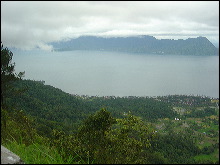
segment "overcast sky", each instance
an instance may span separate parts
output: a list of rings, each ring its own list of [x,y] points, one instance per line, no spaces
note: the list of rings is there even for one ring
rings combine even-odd
[[[212,43],[219,43],[219,1],[148,1],[94,1],[29,1],[1,1],[1,40],[5,46],[26,49],[30,49],[38,47],[42,49],[52,49],[48,42],[57,41],[78,37],[82,35],[92,35],[109,37],[110,36],[150,35],[154,36],[159,39],[163,38],[178,39],[180,38],[185,39],[190,37],[193,38],[200,36],[207,37]]]

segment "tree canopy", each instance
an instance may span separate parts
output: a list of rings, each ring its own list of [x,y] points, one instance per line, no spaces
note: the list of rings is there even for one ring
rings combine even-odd
[[[19,79],[23,76],[25,72],[21,72],[18,74],[15,73],[15,63],[12,63],[12,60],[13,54],[6,46],[5,49],[2,43],[1,44],[1,104],[3,108],[5,105],[5,99],[12,89],[11,83]]]

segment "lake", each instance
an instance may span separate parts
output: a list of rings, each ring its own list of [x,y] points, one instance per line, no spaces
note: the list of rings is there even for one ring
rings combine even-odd
[[[51,85],[68,93],[73,94],[95,96],[150,96],[161,96],[178,94],[179,95],[203,95],[211,97],[219,98],[219,56],[200,56],[166,55],[134,54],[115,52],[93,51],[75,51],[51,52],[36,50],[29,51],[13,50],[13,61],[16,64],[15,69],[16,72],[25,71],[25,79],[38,80],[44,80],[46,85]]]

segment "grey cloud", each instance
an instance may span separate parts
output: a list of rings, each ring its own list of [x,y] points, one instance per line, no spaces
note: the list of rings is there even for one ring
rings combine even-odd
[[[1,27],[2,41],[7,45],[26,49],[29,48],[39,47],[43,49],[49,49],[51,48],[47,43],[84,35],[113,36],[121,36],[143,34],[153,34],[159,36],[163,36],[161,34],[173,36],[173,34],[181,36],[206,35],[214,40],[218,41],[219,21],[219,2],[207,1],[200,2],[196,1],[180,1],[176,2],[162,1],[132,1],[125,2],[119,1],[81,1],[83,2],[77,1],[29,1],[22,2],[16,1],[3,1],[1,4]]]

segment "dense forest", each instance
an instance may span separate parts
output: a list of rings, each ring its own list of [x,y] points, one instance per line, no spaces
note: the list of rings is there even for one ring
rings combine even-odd
[[[92,163],[203,163],[196,156],[205,154],[206,155],[216,153],[218,149],[218,112],[216,108],[216,103],[211,98],[199,96],[194,96],[176,95],[156,97],[116,97],[112,96],[104,97],[71,95],[49,85],[44,85],[44,81],[20,80],[12,85],[16,91],[22,90],[22,92],[8,97],[6,101],[11,109],[15,108],[23,111],[21,113],[26,116],[32,121],[31,129],[34,129],[39,136],[50,139],[50,145],[57,148],[59,150],[63,150],[64,157],[68,157],[69,154],[73,154],[72,149],[83,159],[89,159],[95,161]],[[197,120],[202,122],[205,125],[211,125],[204,135],[202,126],[197,124]],[[206,138],[210,138],[211,145],[201,147],[200,142],[205,141]],[[205,160],[205,163],[217,163],[216,159],[212,161]],[[180,113],[176,109],[184,109],[184,113]],[[86,152],[90,153],[89,157]]]
[[[55,51],[60,51],[83,50],[88,50],[109,51],[115,51],[122,52],[137,53],[160,54],[191,55],[218,55],[218,49],[205,37],[189,38],[185,40],[181,39],[176,40],[172,39],[163,39],[159,40],[152,36],[142,35],[143,36],[121,37],[113,37],[109,38],[90,36],[82,36],[75,39],[71,39],[67,41],[55,42],[51,43]]]
[[[58,163],[79,164],[77,163],[88,164],[138,164],[196,164],[200,163],[219,164],[219,99],[200,96],[175,95],[155,97],[138,97],[130,96],[126,97],[104,96],[106,97],[72,95],[50,85],[45,85],[45,81],[40,81],[26,80],[22,78],[24,73],[14,74],[14,68],[15,64],[10,63],[13,54],[6,48],[1,47],[1,53],[1,84],[1,144],[7,147],[17,154],[27,163]],[[30,157],[39,153],[38,159],[30,159]],[[31,156],[26,156],[28,153],[24,151],[31,152]],[[52,161],[45,160],[46,157]],[[22,153],[20,149],[25,149]]]
[[[14,89],[23,89],[26,91],[16,96],[10,96],[10,98],[7,98],[7,104],[20,109],[24,110],[27,114],[32,116],[36,116],[40,119],[46,119],[46,121],[54,121],[62,123],[66,126],[68,126],[76,124],[90,115],[103,108],[107,109],[114,117],[118,118],[122,117],[130,111],[136,116],[140,116],[145,119],[149,121],[154,121],[160,118],[173,118],[177,116],[177,113],[172,110],[168,103],[161,102],[156,100],[152,98],[144,97],[116,97],[112,96],[108,97],[90,97],[74,96],[66,93],[57,88],[55,88],[49,85],[44,85],[42,81],[23,80],[17,81],[14,85]],[[135,111],[131,110],[134,109]],[[72,130],[72,128],[69,129]],[[48,135],[48,129],[47,132]]]

